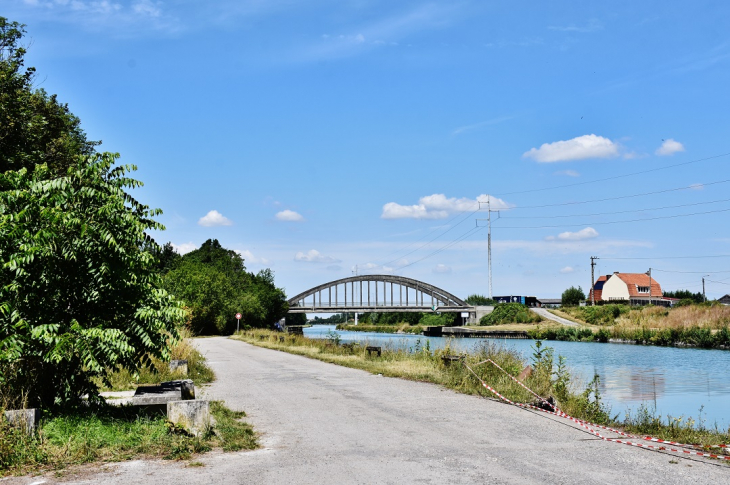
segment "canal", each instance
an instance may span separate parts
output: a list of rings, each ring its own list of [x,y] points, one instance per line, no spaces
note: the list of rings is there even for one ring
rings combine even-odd
[[[626,411],[635,412],[642,403],[657,411],[666,420],[666,416],[689,418],[703,421],[705,426],[726,431],[730,425],[730,351],[583,342],[546,341],[545,345],[555,349],[555,360],[560,355],[565,357],[572,374],[585,383],[589,382],[595,373],[600,375],[603,400],[611,406],[611,414],[623,418]],[[467,338],[453,339],[415,335],[337,331],[333,325],[305,328],[305,335],[311,338],[326,338],[330,332],[338,333],[342,343],[359,342],[378,346],[412,350],[427,343],[431,349],[443,348],[449,341],[452,349],[458,352],[469,352],[486,339]],[[533,352],[534,340],[513,340],[487,339],[505,347],[517,350],[529,361]]]

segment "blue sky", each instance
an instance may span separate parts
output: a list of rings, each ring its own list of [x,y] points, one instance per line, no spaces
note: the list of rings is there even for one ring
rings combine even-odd
[[[432,283],[458,295],[487,294],[487,234],[477,200],[491,199],[492,213],[493,293],[558,297],[568,285],[590,286],[590,256],[599,256],[597,274],[651,271],[664,288],[699,291],[705,274],[709,298],[730,294],[730,181],[730,89],[730,3],[719,1],[605,2],[286,0],[195,1],[109,0],[3,0],[2,16],[27,24],[28,64],[37,68],[36,85],[58,95],[80,119],[90,139],[103,140],[102,149],[122,153],[122,162],[138,164],[137,177],[146,184],[136,195],[151,206],[162,208],[166,231],[155,236],[160,243],[170,241],[184,253],[211,237],[242,253],[250,270],[271,267],[290,296],[321,283],[360,272],[400,274]]]

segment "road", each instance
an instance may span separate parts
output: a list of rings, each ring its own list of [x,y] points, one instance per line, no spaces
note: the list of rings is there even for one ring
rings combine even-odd
[[[541,316],[546,319],[554,321],[567,326],[578,327],[579,325],[574,322],[569,320],[555,315],[544,308],[530,308],[530,310]]]
[[[212,453],[196,458],[204,467],[186,467],[186,462],[136,461],[108,465],[61,479],[80,484],[332,484],[472,484],[476,483],[515,484],[547,483],[558,484],[617,483],[626,481],[643,484],[713,484],[730,482],[730,467],[605,442],[546,415],[533,413],[480,397],[459,394],[434,385],[384,377],[258,347],[221,337],[195,340],[219,378],[204,392],[209,399],[224,399],[230,407],[247,411],[249,420],[261,434],[262,449],[252,452]],[[8,483],[44,483],[37,478],[12,479]],[[51,474],[45,483],[57,483]]]

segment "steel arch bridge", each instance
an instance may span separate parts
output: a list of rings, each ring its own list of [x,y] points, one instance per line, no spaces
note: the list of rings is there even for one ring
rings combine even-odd
[[[474,308],[449,292],[424,282],[402,276],[380,275],[363,275],[336,280],[312,288],[289,299],[289,313],[399,312],[421,312],[428,311],[451,312],[473,312]]]

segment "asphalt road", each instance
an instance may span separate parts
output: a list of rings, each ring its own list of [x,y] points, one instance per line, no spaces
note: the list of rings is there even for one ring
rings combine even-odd
[[[580,326],[574,322],[564,318],[558,316],[550,312],[544,308],[530,308],[530,310],[541,316],[546,319],[554,321],[563,325],[575,327]]]
[[[429,384],[388,378],[262,348],[223,338],[198,339],[196,343],[217,373],[218,380],[204,392],[210,399],[224,399],[230,407],[247,411],[251,423],[260,431],[263,449],[251,452],[207,454],[195,459],[205,467],[186,467],[186,462],[138,461],[103,466],[60,479],[66,483],[101,484],[408,484],[540,483],[561,484],[612,483],[669,484],[714,484],[730,482],[730,466],[694,460],[602,441],[558,420],[480,397],[463,395]],[[58,478],[14,478],[8,483],[55,483]]]

